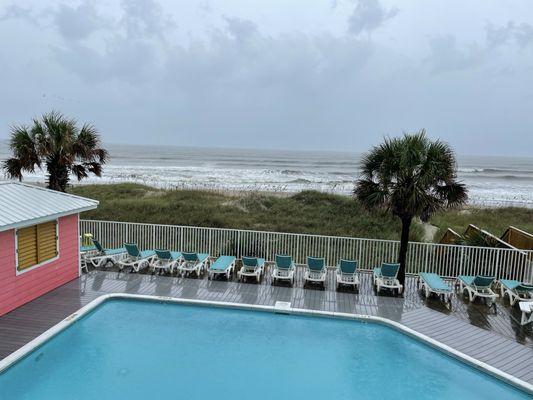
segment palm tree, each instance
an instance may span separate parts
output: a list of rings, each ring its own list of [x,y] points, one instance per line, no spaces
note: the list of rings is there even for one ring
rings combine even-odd
[[[14,156],[4,161],[3,167],[8,177],[22,180],[23,172],[34,173],[36,168],[40,168],[45,165],[48,176],[48,188],[65,192],[71,174],[75,175],[78,180],[88,177],[89,172],[101,177],[102,167],[108,157],[107,151],[101,147],[100,137],[94,125],[86,124],[79,128],[76,120],[67,118],[57,112],[53,111],[42,116],[41,120],[34,118],[30,127],[22,125],[11,127],[11,136],[9,146]]]
[[[456,162],[454,153],[449,145],[438,140],[433,141],[426,136],[425,129],[415,134],[406,134],[402,137],[386,139],[383,144],[373,147],[362,159],[361,166],[362,170],[354,191],[355,196],[368,208],[385,210],[400,218],[402,225],[400,249],[398,259],[400,266],[398,278],[403,285],[405,281],[405,263],[408,245],[410,228],[413,218],[418,217],[423,221],[428,221],[432,214],[440,210],[464,204],[467,199],[467,191],[465,185],[456,180]]]

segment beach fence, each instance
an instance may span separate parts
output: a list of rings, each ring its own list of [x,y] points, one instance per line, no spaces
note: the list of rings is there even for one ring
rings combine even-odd
[[[268,261],[274,260],[276,254],[290,254],[297,264],[306,264],[306,256],[324,257],[328,266],[336,266],[340,259],[357,260],[360,268],[364,270],[370,270],[384,262],[397,262],[400,241],[276,232],[200,227],[89,220],[80,220],[80,233],[90,233],[108,248],[121,247],[126,242],[135,242],[143,249],[163,249],[209,253],[213,257],[224,255],[233,255],[240,259],[244,256],[254,256],[264,258]],[[461,274],[466,275],[484,275],[533,282],[533,253],[514,249],[481,247],[417,242],[409,242],[405,272],[412,274],[424,271],[437,273],[442,276],[451,278]]]

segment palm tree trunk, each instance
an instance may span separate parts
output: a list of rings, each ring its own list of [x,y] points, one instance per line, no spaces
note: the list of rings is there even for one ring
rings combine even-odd
[[[46,163],[47,167],[48,179],[48,188],[54,190],[58,191],[65,192],[69,180],[68,169],[63,165],[58,162],[58,157],[50,157]]]
[[[398,263],[400,264],[400,270],[399,268],[398,278],[401,284],[405,286],[406,257],[408,248],[410,228],[412,220],[412,217],[401,217],[402,225],[401,240],[400,247]]]

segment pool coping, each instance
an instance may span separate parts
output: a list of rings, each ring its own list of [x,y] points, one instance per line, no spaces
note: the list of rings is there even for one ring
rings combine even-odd
[[[0,361],[0,374],[4,373],[11,366],[76,322],[105,302],[114,299],[128,299],[183,304],[249,310],[296,315],[301,315],[342,319],[376,323],[390,327],[427,345],[476,369],[488,374],[529,394],[533,395],[533,385],[514,376],[459,351],[428,336],[418,332],[398,322],[383,317],[360,314],[313,310],[297,308],[291,308],[240,303],[189,299],[170,297],[120,293],[111,293],[99,296],[29,342]]]

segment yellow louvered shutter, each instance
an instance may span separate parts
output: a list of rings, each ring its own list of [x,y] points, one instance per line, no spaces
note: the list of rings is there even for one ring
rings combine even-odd
[[[18,269],[21,270],[28,268],[38,263],[37,248],[37,226],[30,226],[30,227],[19,229],[17,233],[18,247]]]
[[[26,269],[54,258],[58,255],[57,246],[57,221],[52,221],[24,228],[19,229],[17,232],[18,266],[17,267],[19,271]]]
[[[37,225],[37,246],[38,264],[53,258],[57,256],[57,252],[56,221],[49,222]]]

